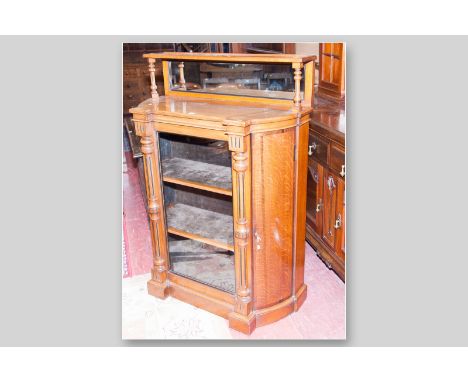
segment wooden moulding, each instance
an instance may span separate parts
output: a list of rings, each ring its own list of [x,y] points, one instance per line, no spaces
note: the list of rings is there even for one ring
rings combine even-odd
[[[257,326],[263,326],[277,321],[287,316],[296,311],[301,307],[305,300],[307,295],[307,287],[304,283],[303,285],[299,290],[296,295],[292,296],[285,300],[270,307],[258,310],[255,312],[256,316],[256,320]]]
[[[189,126],[178,124],[166,123],[158,122],[156,127],[158,131],[182,135],[211,139],[222,140],[227,141],[226,130],[216,130],[212,129]]]
[[[167,287],[161,289],[160,285],[148,280],[148,293],[153,296],[159,298],[164,298],[170,295],[173,297],[205,310],[229,320],[229,327],[245,334],[249,334],[253,332],[255,328],[267,325],[277,321],[299,310],[307,296],[307,286],[304,284],[300,289],[295,296],[292,296],[283,301],[264,309],[254,310],[247,316],[235,312],[235,304],[234,296],[228,293],[217,289],[169,272],[168,275]]]
[[[168,276],[169,294],[174,297],[220,316],[227,319],[229,314],[232,310],[234,305],[234,296],[231,294],[187,278],[170,272]]]
[[[230,251],[234,251],[234,247],[231,245],[207,238],[200,235],[195,234],[169,226],[168,231],[169,233],[184,237],[190,239],[205,243],[223,249]]]
[[[211,192],[215,193],[224,194],[222,195],[232,196],[232,191],[230,190],[225,189],[196,182],[185,179],[176,178],[172,177],[164,176],[163,179],[164,181],[169,183],[178,184]]]
[[[147,53],[142,56],[146,58],[177,61],[203,61],[226,62],[260,63],[305,63],[316,60],[318,56],[310,56],[291,54],[247,54],[199,53],[177,52],[169,52],[165,53]]]
[[[229,314],[232,309],[232,305],[224,302],[219,299],[214,298],[207,295],[206,292],[198,292],[191,288],[187,288],[175,282],[172,282],[169,287],[170,295],[173,297],[197,307],[205,310],[222,317],[227,318]]]
[[[196,99],[206,99],[206,100],[215,98],[219,100],[224,100],[228,101],[233,100],[242,101],[246,103],[252,103],[274,105],[293,105],[293,101],[289,99],[278,99],[259,97],[247,96],[243,96],[224,94],[220,94],[206,93],[185,91],[173,90],[169,88],[165,89],[165,94],[168,96],[184,97]]]

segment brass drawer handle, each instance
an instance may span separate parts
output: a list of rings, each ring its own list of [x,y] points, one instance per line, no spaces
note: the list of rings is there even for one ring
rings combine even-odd
[[[328,181],[327,179],[327,184],[330,191],[330,194],[332,190],[336,187],[335,182],[332,176],[329,176]]]
[[[316,206],[316,211],[317,213],[321,211],[322,205],[323,207],[322,199],[320,199]]]
[[[345,170],[345,165],[343,165],[342,164],[341,169],[340,175],[343,177],[344,177],[346,173]]]
[[[312,145],[309,145],[309,149],[308,154],[310,157],[313,153],[312,150],[316,150],[317,146],[316,142],[313,142]]]
[[[334,227],[335,229],[339,229],[341,227],[342,223],[341,218],[341,214],[338,214],[338,218],[336,219]]]

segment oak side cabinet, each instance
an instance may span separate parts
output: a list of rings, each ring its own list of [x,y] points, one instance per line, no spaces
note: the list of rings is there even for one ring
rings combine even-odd
[[[149,64],[151,97],[131,110],[136,131],[141,139],[154,262],[151,278],[148,282],[148,292],[158,298],[174,297],[226,318],[231,328],[249,334],[257,327],[276,321],[298,310],[308,295],[304,280],[305,234],[309,123],[313,96],[314,56],[242,54],[151,53],[144,55]],[[155,64],[163,67],[165,97],[159,97],[155,80]],[[200,67],[208,66],[220,76],[201,76]]]

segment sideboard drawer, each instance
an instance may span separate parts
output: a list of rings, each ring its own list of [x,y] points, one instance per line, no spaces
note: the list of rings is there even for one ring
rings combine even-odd
[[[345,176],[345,151],[339,147],[332,143],[331,148],[330,163],[330,167],[337,172],[343,177]]]
[[[317,160],[323,163],[323,164],[327,164],[328,160],[329,142],[324,138],[314,133],[309,133],[309,144],[308,149],[309,157]]]

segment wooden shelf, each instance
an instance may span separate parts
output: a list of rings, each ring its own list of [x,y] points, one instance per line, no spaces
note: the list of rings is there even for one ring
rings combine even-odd
[[[232,196],[232,182],[231,167],[217,165],[196,161],[179,158],[170,158],[162,161],[163,179],[165,182],[184,185],[190,187],[226,195]]]
[[[232,216],[210,211],[180,203],[169,206],[166,210],[168,232],[177,235],[221,248],[230,251],[234,251],[233,240],[233,220]]]
[[[171,272],[175,273],[179,275],[225,291],[231,294],[235,292],[235,279],[234,256],[225,250],[216,248],[193,240],[181,239],[183,240],[169,240],[169,248],[171,255]]]

